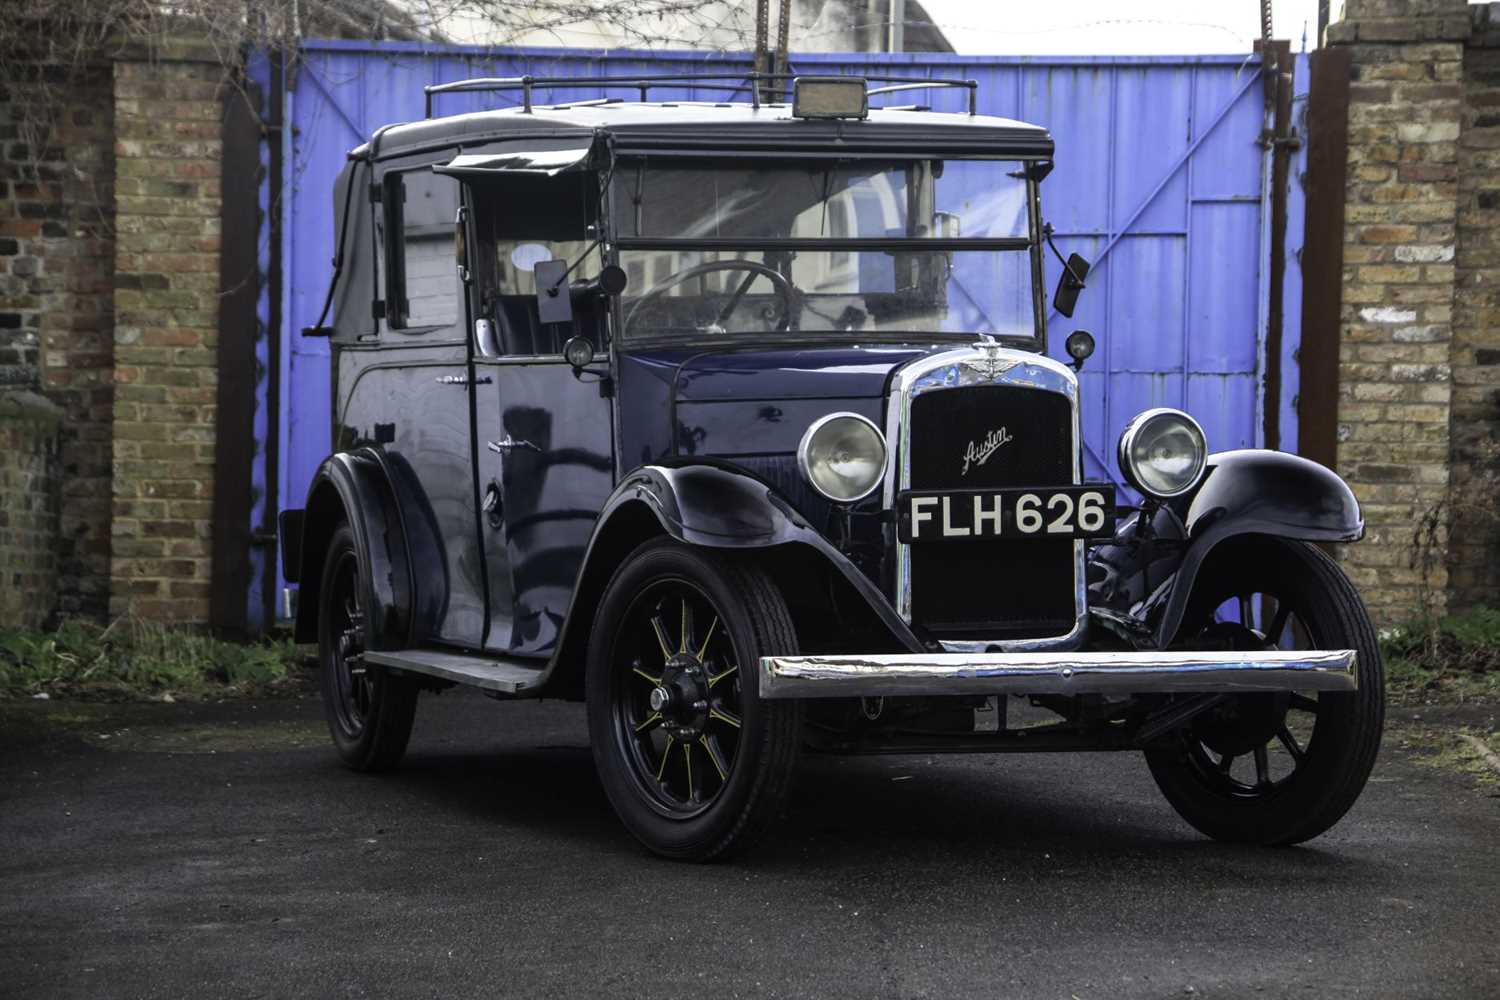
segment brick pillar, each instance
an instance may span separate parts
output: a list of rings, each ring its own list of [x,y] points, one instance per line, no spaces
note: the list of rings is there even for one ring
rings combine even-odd
[[[1453,333],[1459,148],[1464,44],[1470,28],[1464,0],[1347,0],[1345,20],[1329,27],[1329,43],[1350,47],[1354,78],[1350,92],[1337,466],[1361,500],[1369,530],[1363,543],[1343,548],[1344,563],[1379,623],[1406,621],[1424,610],[1440,614],[1446,606],[1450,423],[1452,402],[1450,352]]]
[[[1500,404],[1500,6],[1475,8],[1476,30],[1464,55],[1464,104],[1459,152],[1458,281],[1454,311],[1452,429],[1452,524],[1449,553],[1450,602],[1456,609],[1481,604],[1500,606]]]
[[[221,88],[224,72],[214,53],[169,47],[142,61],[118,61],[115,66],[116,189],[114,474],[110,611],[165,621],[203,623],[209,619],[210,523],[214,467],[220,208]]]
[[[108,62],[69,66],[0,59],[0,383],[39,389],[62,410],[56,461],[63,481],[56,529],[55,581],[39,614],[103,616],[108,604],[113,342],[112,334],[113,82]],[[47,45],[39,39],[30,50],[45,53]]]

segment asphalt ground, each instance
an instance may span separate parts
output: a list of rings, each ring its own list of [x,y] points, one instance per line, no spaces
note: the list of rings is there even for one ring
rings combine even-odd
[[[1138,754],[806,758],[787,817],[772,839],[744,860],[705,867],[659,861],[640,850],[614,819],[593,771],[579,706],[494,703],[473,694],[423,695],[411,751],[399,772],[377,777],[346,772],[333,757],[315,697],[252,704],[109,707],[11,703],[0,716],[0,997],[1059,997],[1500,997],[1500,791],[1438,763],[1394,729],[1364,797],[1333,832],[1299,849],[1253,849],[1209,843],[1179,821],[1159,796]],[[1496,728],[1493,708],[1465,722]]]

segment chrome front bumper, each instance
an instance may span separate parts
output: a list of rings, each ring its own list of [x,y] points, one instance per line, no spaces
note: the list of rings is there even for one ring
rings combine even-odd
[[[1182,692],[1349,691],[1357,689],[1355,650],[1227,652],[963,653],[875,655],[778,656],[761,658],[759,688],[762,699],[835,697],[1021,694],[1137,694]]]

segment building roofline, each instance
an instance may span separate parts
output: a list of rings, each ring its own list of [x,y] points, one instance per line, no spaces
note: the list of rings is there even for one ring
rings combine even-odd
[[[371,52],[500,59],[510,58],[592,60],[664,59],[687,65],[697,63],[702,71],[740,67],[749,73],[754,58],[748,53],[728,54],[688,49],[589,48],[557,46],[485,46],[406,41],[380,41],[356,39],[303,39],[301,49],[311,52]],[[1077,55],[975,55],[939,52],[861,53],[794,52],[788,57],[793,65],[879,63],[893,70],[900,66],[1061,66],[1238,65],[1247,63],[1247,55],[1227,54],[1189,55],[1121,55],[1099,56]]]

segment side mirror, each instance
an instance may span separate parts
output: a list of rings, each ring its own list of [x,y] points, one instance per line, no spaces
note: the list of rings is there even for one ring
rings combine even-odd
[[[1053,307],[1063,317],[1072,317],[1080,293],[1085,287],[1084,280],[1090,269],[1090,262],[1075,252],[1068,259],[1054,294]]]
[[[537,262],[533,269],[538,305],[538,319],[543,324],[566,323],[571,324],[573,320],[571,289],[566,283],[569,265],[567,261],[558,259]]]
[[[961,221],[958,214],[940,211],[934,211],[932,231],[934,237],[940,239],[957,239],[961,237]]]

